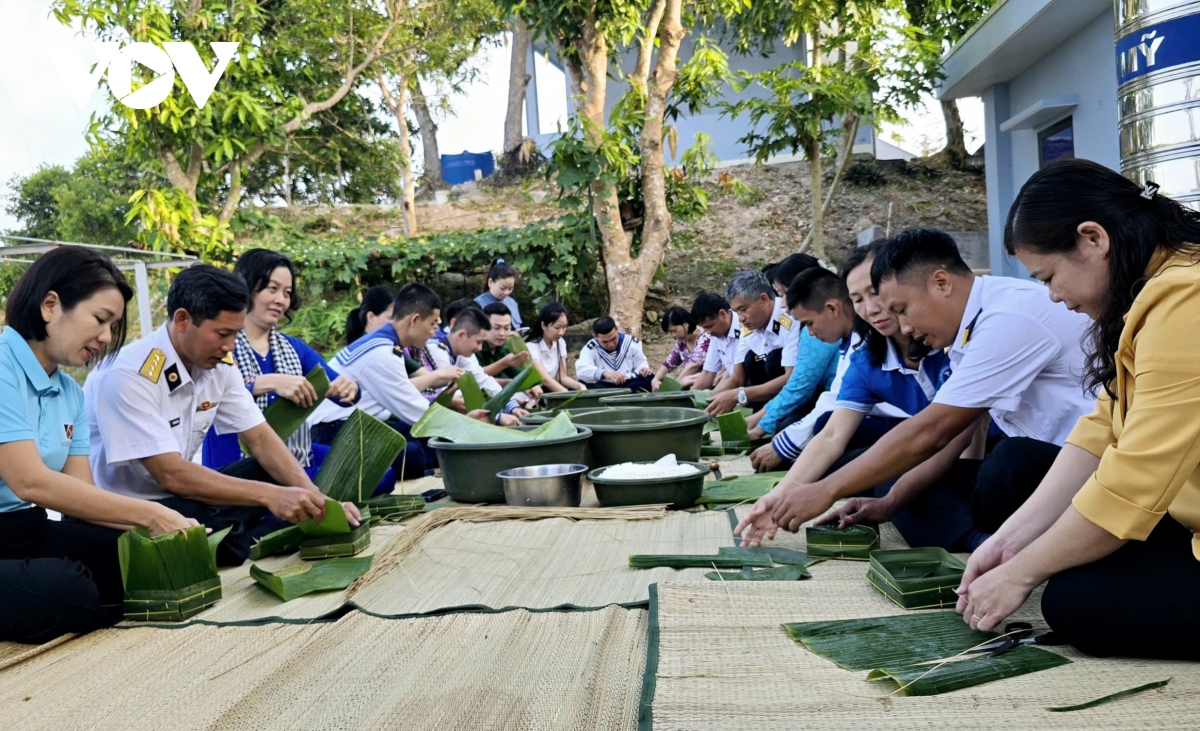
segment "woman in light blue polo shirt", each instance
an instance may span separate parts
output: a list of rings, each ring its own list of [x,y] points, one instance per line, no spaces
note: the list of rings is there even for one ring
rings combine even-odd
[[[88,462],[89,432],[82,389],[60,366],[85,367],[122,346],[125,332],[124,309],[133,292],[110,259],[83,247],[64,246],[44,254],[28,268],[8,297],[5,328],[0,335],[0,640],[41,643],[68,632],[81,633],[121,620],[123,592],[116,543],[121,530],[141,525],[156,534],[193,526],[197,523],[155,502],[118,496],[95,487]],[[47,508],[86,522],[61,522],[48,519]]]

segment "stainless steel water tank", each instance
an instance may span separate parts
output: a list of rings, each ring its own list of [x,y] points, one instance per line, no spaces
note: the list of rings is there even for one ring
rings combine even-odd
[[[1151,180],[1162,186],[1162,193],[1200,210],[1200,0],[1115,0],[1120,145],[1122,172],[1139,183]]]

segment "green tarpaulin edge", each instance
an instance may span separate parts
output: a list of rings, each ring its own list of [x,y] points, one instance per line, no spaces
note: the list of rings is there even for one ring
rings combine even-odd
[[[647,656],[639,705],[638,727],[639,731],[653,731],[653,714],[652,709],[656,691],[657,671],[659,663],[659,652],[660,634],[657,583],[649,585],[648,630]]]

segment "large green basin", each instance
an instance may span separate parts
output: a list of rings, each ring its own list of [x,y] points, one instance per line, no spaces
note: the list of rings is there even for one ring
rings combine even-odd
[[[610,396],[599,399],[601,405],[616,407],[624,406],[645,407],[657,406],[662,407],[695,408],[691,391],[677,391],[673,392],[639,393],[617,396]]]
[[[584,391],[548,392],[543,393],[542,401],[546,409],[555,409],[570,400],[569,408],[577,408],[596,407],[600,405],[600,399],[605,397],[632,393],[631,389],[624,388],[608,389],[601,389],[597,388]]]
[[[700,409],[665,407],[627,407],[584,413],[572,418],[572,422],[592,430],[590,467],[596,468],[624,462],[655,461],[668,454],[675,454],[679,461],[699,461],[703,426],[710,417]]]
[[[591,412],[608,410],[611,407],[605,406],[597,406],[577,408],[572,404],[564,409],[559,409],[552,411],[542,411],[532,412],[522,417],[521,420],[524,425],[535,426],[544,424],[556,417],[560,413],[567,413],[573,421],[577,415]]]
[[[680,461],[680,464],[687,464],[697,469],[696,475],[639,480],[608,480],[603,477],[606,467],[593,470],[587,476],[593,484],[597,499],[602,507],[668,503],[669,507],[678,509],[692,507],[702,495],[704,481],[710,470],[706,464]]]
[[[514,468],[550,464],[587,464],[588,442],[592,432],[587,427],[577,427],[577,433],[567,437],[534,441],[481,444],[459,444],[436,438],[429,439],[429,445],[437,453],[445,490],[456,502],[471,503],[505,503],[503,484],[497,473]],[[516,427],[528,431],[534,427]]]

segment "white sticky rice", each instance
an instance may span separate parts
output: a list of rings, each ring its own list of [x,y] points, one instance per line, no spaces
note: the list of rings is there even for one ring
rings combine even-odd
[[[693,476],[700,471],[694,466],[687,464],[649,464],[628,462],[610,466],[599,476],[603,479],[625,481],[651,480],[663,478]]]

